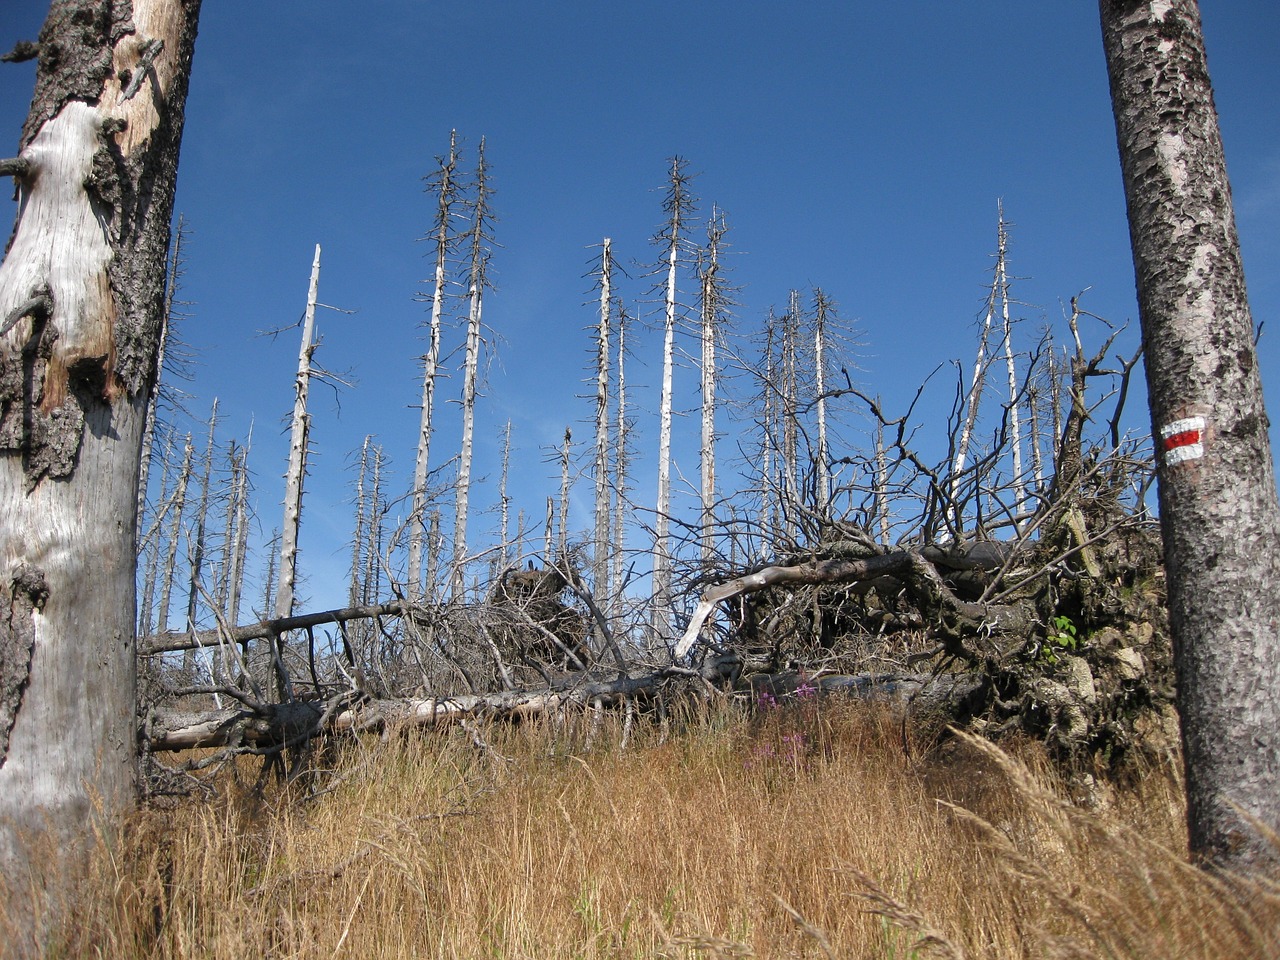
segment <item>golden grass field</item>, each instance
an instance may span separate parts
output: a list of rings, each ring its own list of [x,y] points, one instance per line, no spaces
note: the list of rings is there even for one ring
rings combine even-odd
[[[308,800],[300,783],[253,793],[254,769],[243,766],[239,786],[223,771],[220,800],[185,800],[141,811],[118,842],[99,838],[88,892],[77,902],[62,956],[117,958],[632,958],[665,957],[1018,958],[1041,957],[1261,958],[1280,956],[1280,885],[1215,875],[1187,866],[1179,782],[1173,763],[1137,771],[1123,787],[1064,782],[1033,744],[1012,745],[1010,755],[967,739],[935,746],[905,743],[900,724],[882,709],[826,700],[774,708],[753,719],[740,706],[720,705],[683,719],[637,726],[625,748],[614,720],[585,718],[399,735],[344,744],[320,779],[334,788]]]

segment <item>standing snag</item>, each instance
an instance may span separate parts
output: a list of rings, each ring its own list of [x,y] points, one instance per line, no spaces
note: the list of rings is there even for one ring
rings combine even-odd
[[[155,382],[172,203],[199,0],[136,0],[126,3],[55,0],[42,30],[38,65],[35,92],[16,161],[2,167],[17,179],[20,212],[0,272],[0,575],[10,602],[0,622],[0,649],[5,650],[5,743],[0,759],[0,861],[18,956],[38,953],[55,914],[33,894],[76,878],[93,810],[110,819],[132,804],[135,788],[134,540],[140,451],[148,401]],[[29,845],[47,833],[55,856],[32,860]],[[26,662],[6,654],[26,647],[31,655]]]

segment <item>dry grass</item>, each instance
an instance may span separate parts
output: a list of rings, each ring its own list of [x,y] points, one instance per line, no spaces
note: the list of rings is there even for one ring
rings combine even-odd
[[[544,723],[486,730],[487,750],[461,729],[348,746],[337,766],[346,776],[335,790],[305,805],[285,789],[263,801],[248,796],[143,812],[116,848],[100,842],[91,892],[79,907],[65,952],[74,956],[196,958],[290,957],[592,958],[611,957],[1069,957],[1249,958],[1276,956],[1280,898],[1275,885],[1217,877],[1186,867],[1179,790],[1167,771],[1153,771],[1091,808],[1075,807],[1034,748],[1020,749],[1018,761],[976,742],[958,742],[921,760],[886,715],[857,705],[808,704],[751,721],[728,708],[689,721],[663,742],[655,727],[622,751],[607,724],[586,748],[583,731]]]

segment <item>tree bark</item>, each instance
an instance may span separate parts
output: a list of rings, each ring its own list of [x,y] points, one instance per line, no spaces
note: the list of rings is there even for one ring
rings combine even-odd
[[[1271,831],[1280,830],[1280,670],[1274,641],[1280,625],[1280,516],[1265,413],[1228,180],[1205,55],[1198,5],[1192,0],[1100,0],[1100,14],[1128,209],[1153,429],[1159,460],[1159,498],[1187,777],[1189,827],[1193,853],[1218,864],[1243,868],[1277,861],[1277,852],[1250,820],[1254,818]]]
[[[310,420],[307,408],[312,368],[312,358],[317,347],[314,334],[315,309],[317,304],[321,257],[321,246],[317,244],[314,251],[295,384],[295,403],[291,423],[291,432],[280,553],[279,581],[276,593],[274,611],[277,618],[289,617],[293,611],[297,573],[297,560],[304,484],[307,468]]]
[[[606,609],[610,607],[608,588],[610,491],[608,479],[609,461],[609,411],[610,349],[613,303],[612,280],[613,263],[611,239],[607,237],[603,239],[600,270],[600,308],[597,335],[594,481],[595,491],[592,562],[593,590]]]
[[[659,413],[659,445],[653,555],[651,632],[656,640],[666,639],[671,629],[671,574],[670,522],[674,347],[678,305],[677,276],[682,233],[686,217],[692,212],[692,201],[688,192],[688,177],[684,172],[685,161],[678,157],[672,157],[668,191],[664,207],[669,219],[658,239],[666,245],[667,276],[664,293],[664,321],[662,383]]]
[[[113,821],[135,800],[135,528],[141,444],[148,401],[155,385],[172,204],[199,0],[138,0],[108,4],[92,0],[55,0],[42,31],[35,95],[21,138],[18,219],[0,274],[0,317],[16,319],[0,341],[0,582],[7,614],[0,622],[0,874],[7,882],[12,927],[6,945],[20,956],[37,954],[56,913],[56,895],[43,904],[29,900],[42,884],[70,883],[80,870],[96,811]],[[42,834],[49,844],[44,860],[31,860],[27,846]],[[140,59],[163,44],[149,66],[139,69]],[[136,95],[128,94],[135,69],[142,75]]]
[[[457,132],[452,130],[448,159],[440,158],[438,171],[428,187],[437,194],[437,210],[434,228],[434,267],[428,349],[424,359],[423,385],[417,454],[415,464],[410,522],[407,580],[410,598],[418,598],[422,587],[422,572],[426,523],[425,515],[431,439],[434,427],[435,388],[439,373],[443,308],[446,291],[446,272],[449,256],[457,240],[451,228],[452,205],[456,196]]]
[[[452,596],[460,601],[464,594],[469,498],[472,475],[474,424],[477,396],[481,347],[483,295],[488,283],[486,274],[489,252],[485,246],[487,239],[487,222],[491,215],[489,204],[488,170],[484,155],[485,143],[482,137],[478,150],[472,231],[470,235],[469,304],[463,377],[462,428],[457,485],[455,495],[455,524],[453,549]]]

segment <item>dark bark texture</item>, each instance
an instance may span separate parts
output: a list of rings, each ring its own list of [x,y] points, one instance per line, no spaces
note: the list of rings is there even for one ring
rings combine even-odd
[[[180,140],[200,0],[54,0],[39,39],[35,93],[20,145],[18,218],[0,272],[0,596],[6,602],[0,630],[0,881],[11,937],[6,945],[17,956],[40,955],[46,934],[70,903],[65,890],[78,877],[95,810],[110,824],[135,800],[137,737],[134,619],[134,544],[140,448],[146,405],[155,382],[165,269]],[[54,851],[49,857],[31,857],[33,848]]]
[[[1196,3],[1101,0],[1100,13],[1130,225],[1153,430],[1159,462],[1159,497],[1187,776],[1191,840],[1194,853],[1222,865],[1246,867],[1277,859],[1277,852],[1250,822],[1253,817],[1272,830],[1280,830],[1280,667],[1275,640],[1280,620],[1280,512],[1230,192]]]

